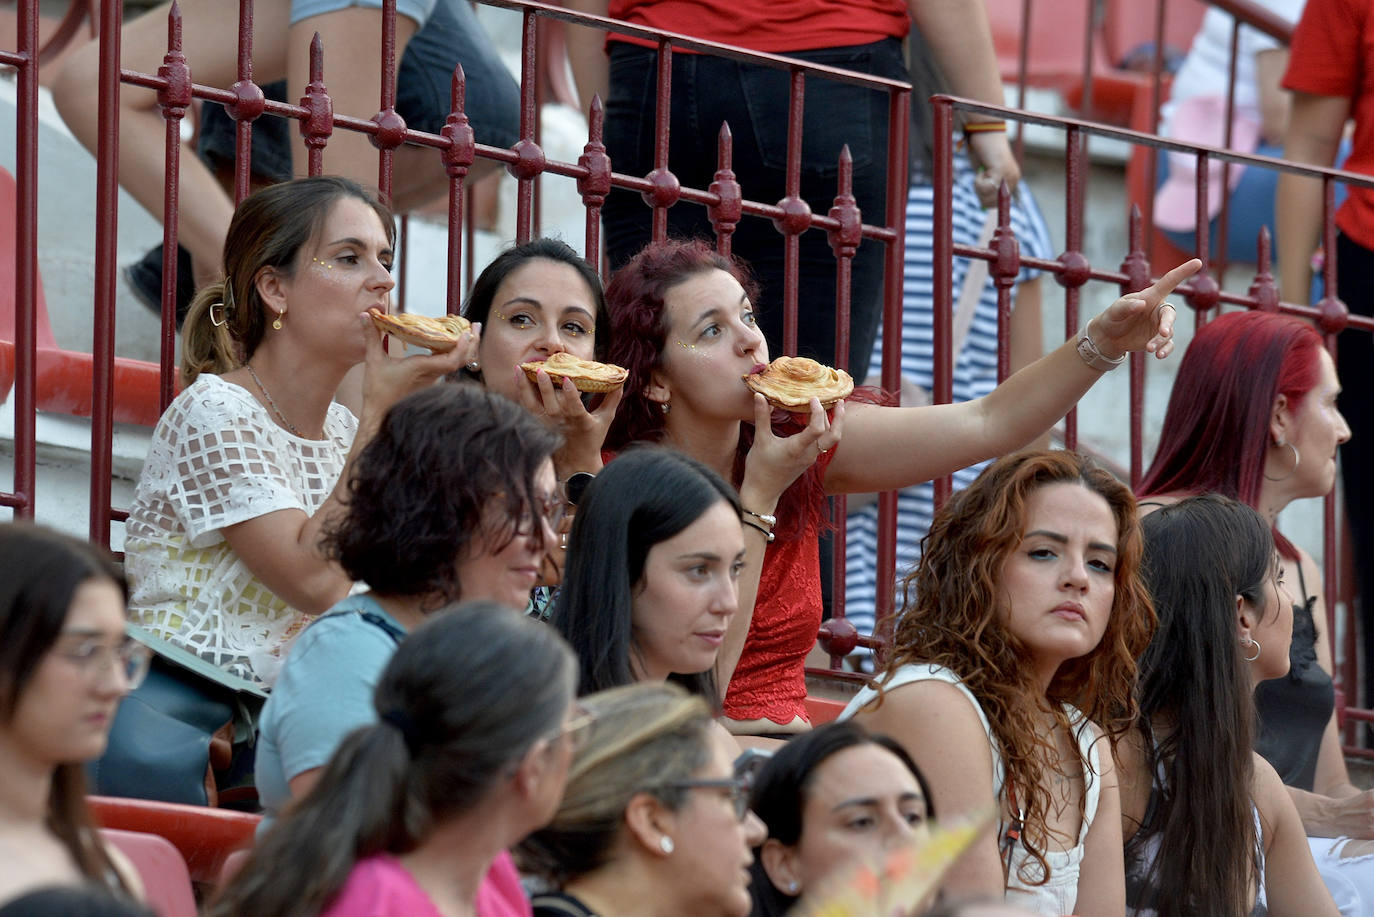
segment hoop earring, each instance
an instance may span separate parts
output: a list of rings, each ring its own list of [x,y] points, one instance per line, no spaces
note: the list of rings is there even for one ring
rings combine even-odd
[[[1278,477],[1272,477],[1266,473],[1263,474],[1264,479],[1273,482],[1280,482],[1286,480],[1294,475],[1300,465],[1300,454],[1294,444],[1285,440],[1280,439],[1274,443],[1274,446],[1280,448],[1286,447],[1292,450],[1294,457],[1294,464],[1292,469],[1285,475]]]
[[[1244,661],[1249,662],[1253,662],[1259,658],[1262,649],[1260,643],[1252,638],[1249,639],[1254,648],[1254,655],[1250,656],[1243,656]]]

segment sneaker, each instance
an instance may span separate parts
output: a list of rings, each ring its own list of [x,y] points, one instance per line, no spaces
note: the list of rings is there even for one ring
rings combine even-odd
[[[161,314],[163,245],[159,244],[148,252],[142,259],[124,270],[124,276],[127,284],[138,300],[152,311]],[[191,255],[185,248],[179,245],[177,256],[176,328],[180,331],[195,291],[195,286]]]

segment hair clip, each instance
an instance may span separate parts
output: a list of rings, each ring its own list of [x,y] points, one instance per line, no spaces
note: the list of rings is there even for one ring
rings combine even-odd
[[[227,323],[226,305],[222,302],[214,302],[209,307],[209,312],[212,323],[215,327],[224,327]]]

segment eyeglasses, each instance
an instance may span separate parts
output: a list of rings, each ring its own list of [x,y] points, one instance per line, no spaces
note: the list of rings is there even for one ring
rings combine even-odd
[[[749,772],[735,774],[732,778],[710,779],[699,779],[669,782],[656,785],[655,789],[671,789],[692,790],[696,789],[717,790],[723,792],[732,804],[737,819],[741,822],[746,820],[749,810],[754,776]]]
[[[54,649],[55,654],[73,663],[88,679],[93,680],[114,667],[122,676],[129,690],[133,690],[141,684],[148,673],[152,654],[148,647],[132,639],[127,639],[113,646],[96,639],[89,639],[76,644],[68,649]]]

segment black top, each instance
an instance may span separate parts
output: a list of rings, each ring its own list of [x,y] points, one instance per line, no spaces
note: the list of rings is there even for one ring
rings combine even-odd
[[[576,898],[561,892],[548,892],[534,896],[531,902],[534,917],[598,917],[589,909]]]
[[[1318,634],[1312,611],[1316,596],[1309,595],[1299,566],[1299,582],[1304,601],[1293,605],[1293,633],[1290,645],[1290,672],[1284,677],[1261,682],[1255,693],[1258,724],[1255,749],[1274,767],[1284,784],[1309,791],[1313,790],[1319,749],[1322,737],[1334,709],[1335,697],[1332,678],[1317,664],[1315,648]]]

